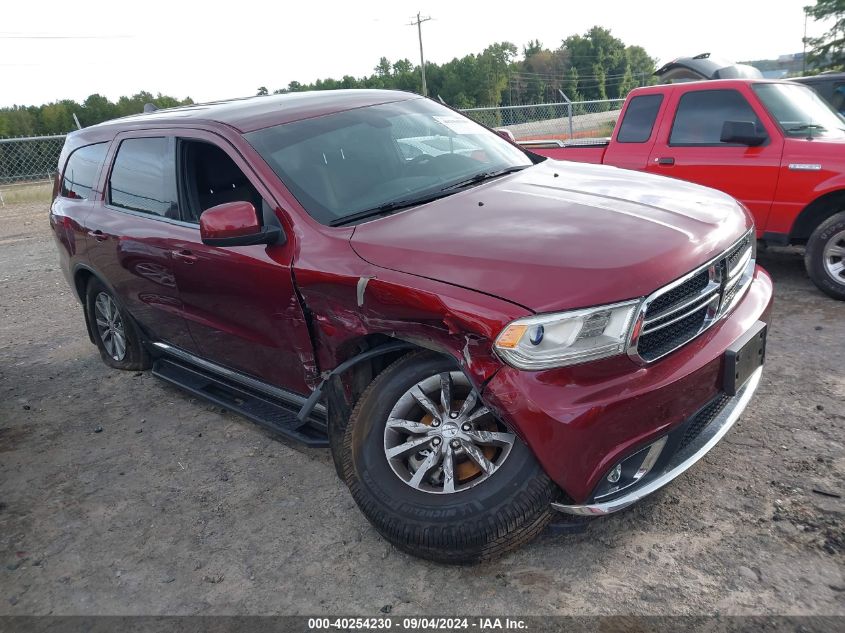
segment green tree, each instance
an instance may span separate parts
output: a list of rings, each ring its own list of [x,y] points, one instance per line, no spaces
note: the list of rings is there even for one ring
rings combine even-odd
[[[594,99],[603,101],[608,99],[606,88],[606,75],[604,67],[601,63],[597,63],[592,66],[594,80],[593,81],[594,85],[593,90],[595,95]],[[594,104],[592,109],[595,111],[602,111],[607,109],[607,105],[603,103]]]
[[[569,99],[574,102],[583,100],[579,88],[579,74],[576,66],[571,66],[567,74],[566,82],[564,85],[564,92]]]
[[[268,89],[264,86],[260,86],[257,91],[256,96],[264,96],[268,95]]]
[[[507,88],[509,73],[509,66],[517,54],[517,49],[515,45],[509,42],[500,42],[487,47],[478,58],[477,90],[478,102],[485,104],[500,104],[502,93]]]
[[[807,13],[816,20],[832,20],[833,24],[830,30],[820,37],[810,39],[808,43],[812,46],[809,56],[808,61],[813,64],[820,70],[845,70],[845,0],[816,0],[816,5],[806,8]]]
[[[613,36],[609,30],[595,25],[585,35],[574,35],[563,40],[562,48],[568,52],[571,65],[577,68],[581,81],[581,90],[585,99],[590,100],[605,99],[618,96],[618,87],[623,77],[628,65],[624,42]]]
[[[634,77],[630,65],[626,69],[624,74],[618,87],[617,94],[618,98],[624,98],[632,90],[637,87],[637,83]]]
[[[648,55],[644,48],[635,45],[631,45],[626,47],[626,53],[630,69],[637,86],[652,85],[659,80],[652,75],[656,69],[656,60]]]
[[[378,64],[375,68],[376,75],[383,78],[388,78],[391,76],[392,66],[391,62],[389,61],[387,57],[381,57]]]
[[[90,126],[116,117],[125,113],[119,113],[116,105],[108,100],[105,96],[95,93],[87,97],[82,105],[81,111],[78,115],[80,121],[83,126]],[[124,114],[132,113],[128,111]]]
[[[523,47],[523,56],[527,59],[539,53],[544,50],[542,43],[537,39],[531,40]]]
[[[79,105],[72,101],[64,101],[52,103],[41,106],[39,116],[40,122],[38,134],[65,134],[77,128],[73,119],[73,112],[79,109]]]

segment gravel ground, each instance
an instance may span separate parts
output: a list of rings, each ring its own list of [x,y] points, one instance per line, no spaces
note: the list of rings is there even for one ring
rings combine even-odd
[[[372,530],[335,474],[328,453],[280,442],[249,422],[196,399],[144,373],[113,371],[104,366],[86,336],[80,307],[61,276],[44,203],[8,205],[0,210],[0,614],[380,614],[506,613],[511,614],[845,614],[843,551],[845,388],[845,305],[821,295],[805,276],[800,253],[789,249],[761,253],[760,260],[775,278],[777,298],[766,371],[758,394],[736,427],[704,460],[667,488],[629,510],[594,523],[578,535],[550,529],[530,545],[496,562],[468,568],[442,567],[399,553]]]

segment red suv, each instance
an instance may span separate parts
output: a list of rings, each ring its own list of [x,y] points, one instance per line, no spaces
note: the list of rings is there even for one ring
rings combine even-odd
[[[82,302],[89,335],[108,366],[145,370],[305,444],[330,447],[336,468],[364,513],[383,536],[407,552],[439,561],[464,562],[492,557],[527,541],[545,526],[555,511],[592,517],[620,510],[679,476],[719,441],[747,405],[760,380],[773,290],[769,276],[755,264],[753,223],[747,209],[725,194],[690,183],[608,167],[553,161],[524,151],[469,119],[429,99],[393,91],[335,91],[264,97],[166,110],[112,121],[70,134],[62,153],[51,219],[64,272]]]

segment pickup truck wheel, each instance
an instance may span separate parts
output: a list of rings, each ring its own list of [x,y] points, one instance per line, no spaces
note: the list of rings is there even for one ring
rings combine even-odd
[[[343,476],[358,506],[377,530],[398,548],[417,556],[444,563],[469,563],[496,557],[530,540],[542,530],[553,516],[550,506],[558,490],[538,464],[528,447],[493,415],[453,360],[425,351],[405,355],[380,374],[366,389],[354,408],[343,439]]]
[[[830,296],[836,299],[845,300],[845,210],[829,218],[815,229],[807,243],[805,254],[805,264],[808,274],[817,287]]]
[[[88,283],[86,294],[86,307],[97,347],[104,362],[111,367],[126,370],[139,370],[148,369],[150,365],[150,357],[143,345],[136,325],[129,315],[121,308],[111,293],[95,278]]]

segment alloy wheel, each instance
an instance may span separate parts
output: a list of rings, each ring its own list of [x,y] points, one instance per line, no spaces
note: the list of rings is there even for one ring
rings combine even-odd
[[[405,483],[413,488],[427,493],[444,494],[461,492],[481,483],[494,474],[506,460],[516,439],[480,400],[477,392],[462,372],[452,371],[433,375],[417,383],[401,396],[390,412],[384,432],[384,450],[387,460],[395,474]]]
[[[823,259],[826,272],[838,283],[845,284],[845,231],[840,231],[833,236],[825,245],[823,253]]]
[[[110,295],[101,291],[95,298],[95,319],[100,338],[107,353],[116,361],[122,361],[126,355],[126,337],[123,320],[116,304]]]

